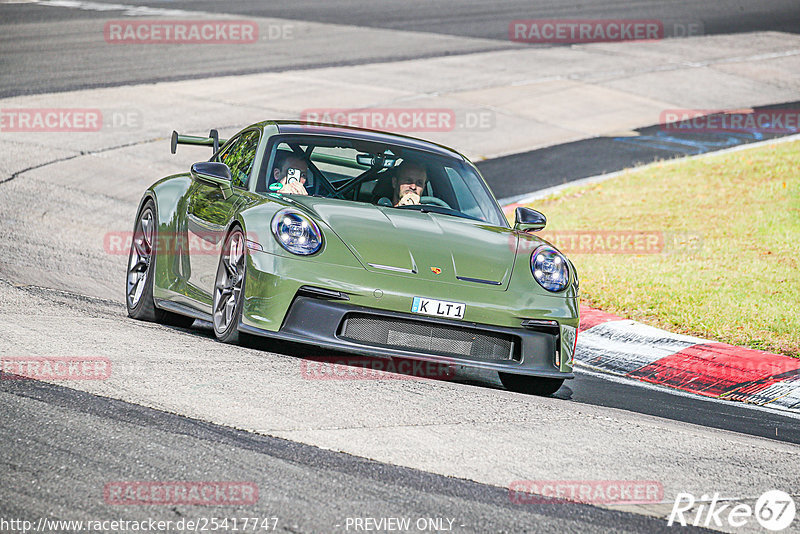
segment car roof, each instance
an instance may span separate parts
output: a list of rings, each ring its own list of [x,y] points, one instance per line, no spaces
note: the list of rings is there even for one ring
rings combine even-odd
[[[453,157],[460,160],[465,160],[464,156],[450,148],[420,139],[392,133],[340,125],[297,121],[263,121],[262,125],[272,124],[276,125],[280,134],[298,134],[331,136],[349,139],[355,139],[390,144],[406,148],[430,152],[439,155]]]

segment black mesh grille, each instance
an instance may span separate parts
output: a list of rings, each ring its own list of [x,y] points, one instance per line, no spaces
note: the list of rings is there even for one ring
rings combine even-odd
[[[340,336],[345,339],[365,344],[401,349],[409,349],[414,351],[440,355],[461,356],[485,360],[514,360],[515,350],[515,337],[508,335],[468,328],[399,319],[388,319],[359,314],[348,314],[344,320]]]

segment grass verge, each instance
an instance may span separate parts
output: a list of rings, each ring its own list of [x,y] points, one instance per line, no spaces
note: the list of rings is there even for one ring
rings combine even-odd
[[[581,298],[586,304],[675,332],[690,334],[723,342],[800,357],[800,142],[789,142],[687,161],[658,163],[598,184],[571,188],[529,205],[547,215],[549,225],[541,234],[567,253],[578,269],[581,282]]]

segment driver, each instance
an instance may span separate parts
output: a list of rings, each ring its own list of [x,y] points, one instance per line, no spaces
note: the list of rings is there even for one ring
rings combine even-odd
[[[415,162],[406,160],[399,165],[395,174],[392,178],[393,194],[392,206],[416,205],[420,204],[420,200],[427,182],[427,174],[425,167]]]
[[[307,180],[308,166],[304,159],[291,155],[284,160],[280,166],[276,166],[273,170],[273,176],[277,183],[283,184],[279,192],[283,194],[291,194],[308,195],[305,185]]]

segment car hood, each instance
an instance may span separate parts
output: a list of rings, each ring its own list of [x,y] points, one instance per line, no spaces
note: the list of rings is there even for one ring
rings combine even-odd
[[[488,289],[505,289],[509,284],[516,251],[517,237],[510,229],[492,226],[483,222],[446,215],[312,197],[298,199],[294,197],[294,203],[301,205],[313,216],[331,228],[368,270],[452,283],[481,284]]]

